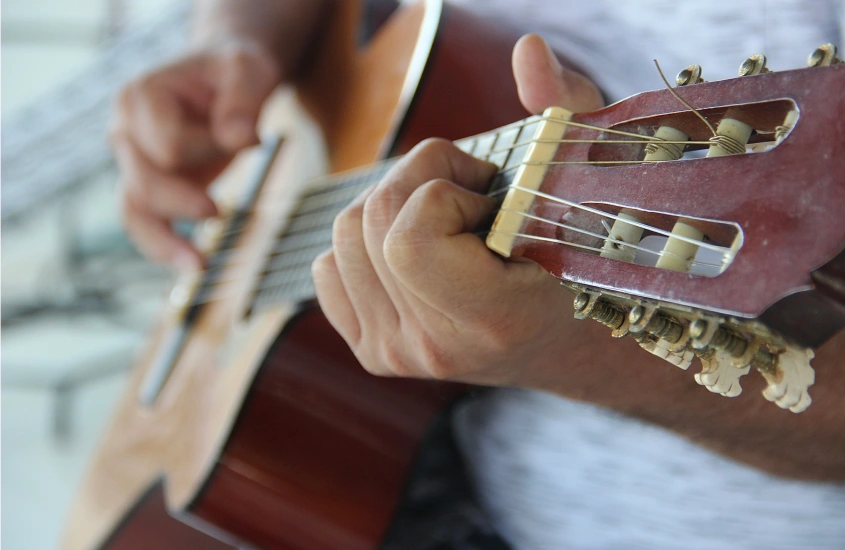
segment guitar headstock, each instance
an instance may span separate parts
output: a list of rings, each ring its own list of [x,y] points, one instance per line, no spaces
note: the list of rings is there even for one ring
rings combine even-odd
[[[735,395],[741,370],[754,366],[772,380],[784,380],[785,364],[798,364],[792,385],[805,385],[799,391],[771,389],[770,396],[782,406],[802,411],[810,402],[805,390],[811,373],[806,337],[758,321],[762,314],[784,298],[815,288],[813,274],[845,249],[845,98],[845,69],[831,44],[812,53],[808,69],[768,72],[765,57],[757,53],[740,66],[740,78],[704,83],[699,66],[690,66],[677,76],[678,88],[642,93],[595,112],[575,114],[556,108],[547,111],[507,194],[487,241],[489,247],[507,257],[523,257],[536,261],[576,292],[576,316],[595,318],[612,328],[615,336],[634,335],[643,347],[686,369],[694,355],[701,357],[706,369],[696,378],[716,392]]]

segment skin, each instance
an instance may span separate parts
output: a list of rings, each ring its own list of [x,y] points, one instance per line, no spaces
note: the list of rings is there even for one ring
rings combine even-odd
[[[603,325],[572,318],[572,296],[534,263],[505,261],[491,253],[473,232],[495,205],[481,194],[495,169],[491,165],[468,156],[444,140],[427,140],[400,161],[380,183],[352,203],[334,222],[334,247],[314,261],[313,271],[318,297],[326,315],[368,371],[381,376],[405,376],[537,389],[602,406],[664,426],[713,450],[770,473],[794,478],[842,481],[845,476],[845,367],[845,334],[840,333],[816,352],[816,385],[811,389],[814,404],[801,415],[781,410],[758,395],[764,384],[758,375],[743,378],[744,394],[732,400],[710,393],[695,383],[692,375],[646,353],[629,338],[614,342]],[[193,270],[202,262],[195,249],[169,229],[173,219],[211,217],[217,210],[205,191],[208,184],[237,151],[256,142],[255,123],[263,101],[279,82],[292,78],[320,16],[318,1],[220,0],[202,9],[194,48],[182,58],[129,84],[117,100],[112,141],[123,175],[123,209],[128,231],[141,250],[151,258]],[[599,109],[602,101],[595,87],[583,77],[561,67],[540,38],[529,34],[514,49],[514,75],[523,104],[533,114],[555,104],[577,111]]]
[[[214,216],[218,210],[207,192],[207,187],[241,149],[258,143],[256,125],[264,101],[280,83],[294,78],[326,8],[326,0],[208,0],[198,4],[196,31],[189,51],[173,62],[140,76],[123,88],[116,101],[110,132],[110,141],[121,170],[121,205],[124,222],[131,239],[148,258],[186,270],[196,270],[202,266],[201,256],[189,241],[174,234],[171,223],[179,219],[196,220]]]

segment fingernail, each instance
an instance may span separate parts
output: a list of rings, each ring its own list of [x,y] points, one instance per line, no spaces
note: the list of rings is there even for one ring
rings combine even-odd
[[[179,271],[186,272],[191,272],[200,270],[201,264],[196,255],[190,251],[182,250],[178,250],[174,255],[172,263]]]

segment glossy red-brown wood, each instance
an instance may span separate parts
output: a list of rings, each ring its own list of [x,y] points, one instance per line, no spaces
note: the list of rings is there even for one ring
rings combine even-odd
[[[703,109],[786,98],[794,100],[802,115],[789,137],[779,147],[764,153],[647,164],[605,166],[589,165],[557,165],[550,168],[540,190],[576,202],[599,202],[685,216],[739,223],[745,241],[731,266],[722,274],[711,279],[605,259],[568,247],[537,242],[523,243],[516,253],[535,260],[558,277],[588,285],[755,318],[779,299],[813,287],[812,272],[835,257],[845,246],[845,225],[841,219],[845,208],[845,155],[840,154],[845,132],[845,65],[822,68],[788,71],[686,87],[681,92],[691,105]],[[594,113],[575,115],[573,120],[606,128],[638,119],[685,110],[667,90],[643,93]],[[559,161],[587,160],[591,144],[562,144],[554,160]],[[540,199],[535,207],[539,215],[559,221],[567,207]],[[549,224],[530,223],[527,231],[545,237],[556,237],[556,229]],[[596,139],[597,132],[571,127],[566,138]]]
[[[259,374],[218,465],[195,506],[192,513],[259,548],[313,549],[318,548],[373,549],[385,532],[419,444],[433,416],[458,394],[459,386],[403,379],[388,379],[371,376],[358,365],[347,345],[332,329],[319,310],[312,307],[288,324]]]
[[[160,484],[143,495],[126,519],[100,549],[103,550],[231,550],[233,547],[180,521],[169,514],[164,499],[163,489]]]

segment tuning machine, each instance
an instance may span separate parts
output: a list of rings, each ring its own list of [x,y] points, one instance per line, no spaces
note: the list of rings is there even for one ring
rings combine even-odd
[[[729,397],[738,396],[742,391],[740,379],[754,369],[764,377],[768,385],[762,395],[779,406],[797,413],[806,409],[812,401],[807,390],[816,381],[810,361],[813,356],[812,351],[789,344],[774,336],[756,322],[726,318],[700,310],[672,307],[627,295],[563,283],[568,288],[576,293],[574,303],[575,317],[579,319],[592,319],[610,328],[614,337],[630,336],[646,351],[684,370],[688,369],[696,356],[700,359],[702,370],[694,375],[695,381],[710,391]]]
[[[807,63],[808,67],[822,67],[842,63],[842,60],[837,57],[838,49],[833,43],[826,43],[815,50],[808,58]]]
[[[702,77],[702,67],[694,63],[678,73],[676,77],[676,84],[679,86],[683,86],[702,83],[706,81]]]
[[[767,63],[767,59],[765,55],[761,53],[756,53],[745,60],[739,67],[738,74],[740,77],[745,76],[751,76],[770,72],[766,65]]]

